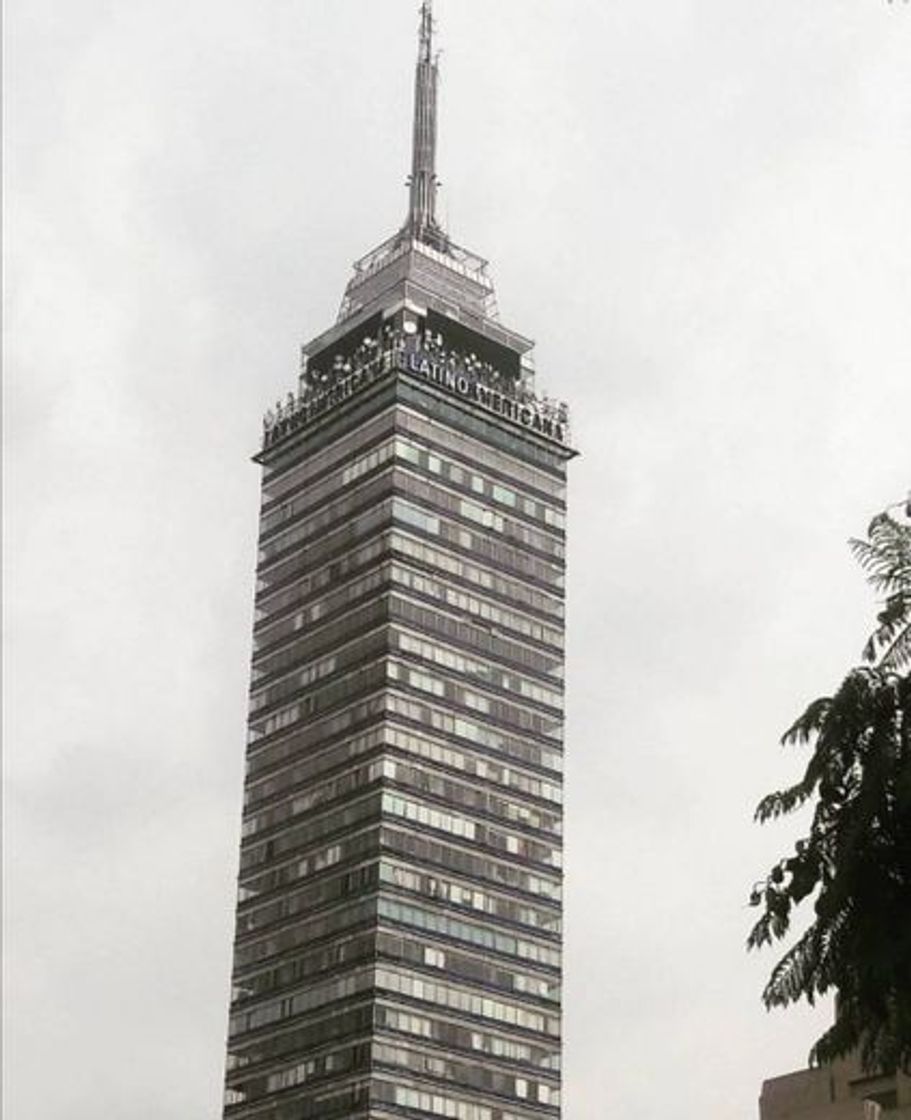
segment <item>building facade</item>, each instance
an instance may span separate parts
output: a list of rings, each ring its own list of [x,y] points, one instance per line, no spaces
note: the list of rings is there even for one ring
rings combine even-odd
[[[556,1120],[560,1113],[562,739],[566,464],[571,457],[566,408],[534,392],[529,341],[501,324],[485,261],[453,243],[436,221],[436,86],[431,5],[421,10],[409,213],[402,230],[356,264],[336,325],[305,347],[298,390],[267,415],[259,460],[263,474],[248,744],[224,1115],[232,1120],[327,1118],[499,1120]]]
[[[911,1077],[899,1073],[885,1074],[865,1073],[856,1057],[824,1066],[807,1069],[770,1079],[763,1083],[760,1101],[760,1120],[911,1120]]]

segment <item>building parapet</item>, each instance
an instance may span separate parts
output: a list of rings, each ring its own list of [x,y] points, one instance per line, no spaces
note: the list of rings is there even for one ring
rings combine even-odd
[[[266,412],[263,421],[263,452],[288,436],[310,426],[339,405],[384,377],[404,373],[474,405],[523,430],[535,434],[566,449],[570,447],[569,415],[566,403],[534,392],[528,371],[518,378],[505,375],[490,362],[447,346],[442,336],[428,331],[411,333],[386,325],[378,338],[367,335],[349,357],[338,355],[326,369],[306,368],[302,373],[298,394],[290,393]]]

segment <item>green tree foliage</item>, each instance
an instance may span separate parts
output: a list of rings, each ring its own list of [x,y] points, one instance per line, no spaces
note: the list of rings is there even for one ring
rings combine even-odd
[[[911,672],[911,527],[884,512],[871,522],[866,540],[849,543],[882,600],[876,628],[863,651],[864,663],[850,672],[834,695],[815,700],[782,738],[783,743],[810,746],[813,750],[803,777],[796,785],[763,798],[755,813],[761,823],[816,802],[809,834],[797,842],[793,854],[779,861],[751,894],[750,904],[762,911],[748,938],[748,948],[758,948],[786,937],[795,907],[805,900],[812,901],[815,916],[809,927],[775,966],[762,996],[768,1008],[836,992],[835,1024],[815,1042],[809,1060],[820,1064],[859,1050],[866,1069],[911,1069]]]

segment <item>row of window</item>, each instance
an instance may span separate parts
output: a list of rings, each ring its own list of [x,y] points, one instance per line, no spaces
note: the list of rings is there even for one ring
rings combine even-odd
[[[542,944],[498,930],[487,925],[478,925],[414,904],[381,895],[377,903],[377,913],[380,918],[449,939],[459,941],[508,956],[515,957],[550,968],[560,968],[561,950],[552,944]]]
[[[258,781],[248,781],[245,788],[244,803],[245,812],[249,812],[264,801],[270,799],[277,794],[289,795],[305,782],[312,780],[386,744],[390,738],[381,725],[321,750],[315,750],[278,773]]]
[[[435,865],[467,876],[474,880],[489,882],[556,902],[561,898],[560,880],[528,870],[513,862],[469,849],[463,849],[445,841],[384,825],[381,831],[381,843],[384,849],[396,855],[403,855],[422,865]]]
[[[354,1068],[369,1068],[372,1047],[368,1043],[357,1047],[350,1047],[304,1060],[287,1069],[269,1075],[265,1080],[265,1091],[269,1093],[279,1092],[334,1073],[342,1072]]]
[[[266,687],[253,691],[250,696],[249,711],[251,716],[305,687],[309,686],[333,674],[344,662],[342,653],[329,655],[298,668]],[[355,645],[348,645],[349,655],[356,655],[360,650],[360,641]]]
[[[449,625],[461,633],[460,644],[479,644],[488,656],[525,665],[531,670],[548,674],[560,679],[562,675],[561,659],[502,636],[490,634],[489,624],[494,623],[518,632],[525,638],[559,647],[563,629],[549,626],[527,615],[470,594],[445,582],[395,563],[387,563],[368,572],[302,610],[278,619],[257,632],[253,672],[254,683],[298,664],[302,657],[312,657],[317,649],[327,647],[326,635],[331,634],[334,639],[333,651],[348,633],[355,641],[365,630],[365,615],[386,599],[382,589],[393,585],[438,602],[461,614],[472,614],[480,620],[480,625],[466,631],[464,621]],[[355,608],[317,632],[310,628],[303,636],[300,632],[328,616],[337,614],[368,596],[367,611]],[[355,618],[362,624],[355,627]]]
[[[251,718],[248,729],[248,744],[254,744],[259,740],[289,727],[302,720],[306,720],[341,702],[361,695],[383,684],[389,678],[385,659],[381,658],[375,662],[339,677],[323,687],[309,692],[293,703],[270,713],[267,717]]]
[[[558,977],[518,971],[514,963],[507,966],[501,961],[447,943],[444,949],[437,943],[429,943],[422,937],[419,941],[414,935],[396,934],[383,930],[377,935],[376,956],[396,964],[438,969],[446,972],[449,980],[462,979],[477,986],[498,988],[513,994],[559,1003],[560,993],[560,982]]]
[[[268,870],[243,874],[238,891],[238,901],[243,903],[319,875],[337,865],[376,854],[380,848],[416,861],[423,866],[434,866],[469,877],[473,881],[490,883],[558,903],[561,897],[560,881],[527,869],[516,863],[464,848],[426,836],[385,826],[380,829],[374,822],[360,831]]]
[[[401,1085],[388,1086],[390,1102],[402,1107],[455,1120],[494,1120],[494,1113],[489,1107],[456,1099],[439,1093],[432,1093],[409,1088]],[[504,1120],[502,1112],[496,1120]]]
[[[382,763],[378,760],[366,766],[347,771],[328,780],[298,792],[291,798],[258,813],[245,815],[242,828],[242,835],[245,839],[309,812],[326,803],[332,802],[347,794],[352,793],[373,783],[383,776]]]
[[[538,490],[550,501],[563,502],[565,495],[562,464],[554,456],[547,456],[548,462],[553,462],[554,472],[537,469],[520,459],[492,448],[486,441],[473,439],[464,432],[456,431],[405,408],[397,407],[383,413],[301,461],[282,461],[280,465],[266,468],[264,482],[264,509],[268,510],[283,495],[328,471],[368,443],[379,439],[395,425],[399,430],[415,435],[420,446],[429,442],[468,458],[464,466],[483,467],[501,475],[523,491],[530,487]],[[523,452],[529,451],[525,440],[516,442]],[[509,504],[509,497],[504,497],[504,504]]]
[[[446,972],[449,979],[458,979],[487,988],[497,988],[518,996],[559,1004],[560,982],[558,976],[529,973],[474,953],[467,953],[448,943],[445,949],[436,944],[383,930],[377,933],[363,932],[334,940],[329,944],[315,947],[291,959],[284,958],[254,972],[247,970],[235,975],[232,993],[233,1010],[240,1011],[248,1004],[288,988],[298,988],[303,984],[313,982],[326,973],[381,958],[403,965],[434,968]]]
[[[292,821],[298,816],[309,815],[309,820],[292,828],[288,828],[254,848],[245,842],[243,869],[254,852],[269,852],[271,857],[303,845],[307,840],[331,833],[342,825],[334,819],[339,814],[347,814],[352,807],[329,808],[323,817],[314,815],[322,805],[330,805],[346,795],[353,795],[384,777],[414,792],[437,798],[454,811],[450,812],[385,790],[381,810],[428,827],[554,866],[560,866],[560,854],[554,840],[547,844],[465,817],[463,813],[481,813],[520,824],[558,837],[563,829],[559,815],[503,798],[475,785],[467,785],[393,758],[386,757],[338,775],[296,795],[291,800],[246,817],[243,827],[244,842],[249,841],[265,830]]]
[[[383,813],[468,840],[517,857],[555,867],[561,867],[562,853],[555,845],[542,843],[514,833],[510,833],[470,819],[461,814],[446,811],[388,790],[383,790],[381,806]]]
[[[390,595],[383,593],[352,609],[346,613],[311,631],[306,637],[302,636],[277,650],[269,651],[276,654],[276,666],[278,670],[291,666],[296,668],[309,661],[324,655],[334,654],[350,644],[355,652],[365,638],[391,620]],[[383,642],[376,642],[375,647],[380,653],[386,649]],[[353,663],[354,658],[349,658],[349,664]]]
[[[435,444],[442,449],[461,457],[466,466],[470,464],[493,470],[518,484],[522,489],[531,488],[538,490],[548,498],[563,503],[565,499],[565,484],[551,473],[536,468],[514,457],[492,448],[488,442],[469,436],[411,410],[402,408],[398,412],[396,418],[397,427],[418,437],[417,442],[422,446],[428,443]]]
[[[323,837],[349,830],[361,822],[378,819],[381,813],[437,830],[461,839],[476,842],[508,855],[557,868],[562,864],[562,854],[554,843],[547,844],[473,820],[461,813],[442,809],[410,798],[389,790],[368,794],[353,802],[335,807],[283,831],[269,839],[243,844],[241,855],[241,877],[243,882],[262,865],[294,851],[316,843]]]
[[[272,645],[276,639],[268,637],[266,628],[270,625],[270,620],[276,619],[305,600],[331,586],[336,586],[386,553],[390,548],[390,534],[386,533],[337,557],[323,567],[300,574],[289,585],[258,597],[256,604],[256,624],[254,634],[259,647]]]
[[[373,824],[362,830],[328,845],[322,845],[310,852],[278,866],[250,875],[244,875],[238,890],[238,899],[242,902],[270,893],[319,874],[343,862],[348,863],[376,853],[379,847],[379,833],[377,825]]]
[[[406,460],[428,474],[435,476],[456,487],[470,489],[473,493],[486,500],[521,513],[535,521],[559,530],[565,528],[565,515],[552,505],[523,492],[519,488],[506,485],[488,476],[482,475],[452,459],[443,458],[425,446],[405,440],[399,439],[397,443],[396,457]]]
[[[479,1093],[490,1093],[549,1106],[558,1105],[558,1090],[547,1083],[535,1081],[511,1072],[506,1073],[476,1063],[471,1065],[434,1053],[377,1041],[372,1047],[372,1060],[376,1065],[406,1069],[416,1077],[431,1077],[455,1084],[451,1087],[465,1086]]]
[[[258,571],[257,588],[259,601],[264,600],[271,591],[300,578],[303,569],[317,570],[339,554],[343,554],[366,536],[374,534],[392,519],[398,524],[407,526],[468,551],[478,560],[484,559],[499,569],[553,587],[563,587],[563,564],[538,559],[525,549],[511,545],[484,533],[479,534],[428,512],[400,497],[373,501],[359,512],[346,515],[342,524],[332,530],[313,534],[308,542],[282,540],[283,555],[277,555],[278,544],[274,542],[267,546],[270,559],[261,559]],[[346,497],[335,511],[342,516],[354,506],[354,501]],[[359,496],[359,503],[369,502],[375,490],[367,490]],[[381,479],[376,481],[376,495],[382,494]],[[292,543],[299,546],[287,553],[287,547]]]
[[[395,593],[389,599],[389,616],[393,621],[417,630],[427,637],[437,637],[444,642],[464,648],[497,662],[521,666],[523,671],[559,682],[563,679],[562,656],[558,653],[535,647],[511,636],[504,636],[500,629],[482,620],[468,619],[456,610],[451,613],[445,606],[441,609]]]
[[[522,1005],[455,986],[439,980],[434,980],[380,964],[376,970],[375,982],[377,988],[413,1000],[442,1006],[462,1014],[492,1020],[533,1032],[559,1038],[561,1024],[557,1016],[530,1009]]]
[[[259,774],[269,771],[289,759],[295,759],[311,747],[325,743],[342,734],[365,723],[374,721],[386,712],[387,702],[384,692],[380,690],[374,695],[352,704],[333,714],[299,729],[277,741],[261,745],[254,744],[247,748],[247,782],[252,781]]]
[[[382,656],[389,648],[388,630],[381,624],[337,645],[332,652],[301,663],[301,654],[308,651],[308,643],[302,642],[297,651],[296,663],[292,669],[251,690],[250,705],[250,715],[255,716],[307,688],[339,672],[350,669],[354,665]]]
[[[382,861],[379,868],[380,881],[401,890],[416,894],[424,898],[432,898],[454,907],[462,907],[503,920],[551,933],[559,933],[561,922],[559,912],[533,907],[504,896],[494,894],[477,886],[454,881],[435,873],[425,873],[403,866]],[[528,991],[546,998],[548,981],[541,981],[542,993]]]
[[[404,654],[408,654],[458,674],[477,678],[485,685],[508,692],[515,692],[521,697],[558,710],[562,708],[562,692],[542,685],[516,673],[508,671],[490,661],[472,657],[453,648],[432,642],[419,635],[402,631],[393,632],[391,646]]]
[[[474,840],[478,834],[478,827],[476,823],[459,814],[454,814],[420,802],[416,802],[388,791],[383,791],[382,800],[382,811],[439,831],[444,831],[465,839]]]
[[[260,673],[270,670],[270,683],[253,689],[250,701],[251,716],[359,661],[395,649],[458,674],[479,679],[482,684],[558,710],[562,708],[562,692],[547,687],[517,673],[500,668],[489,660],[471,656],[455,649],[406,632],[376,629],[361,633],[336,647],[333,653],[300,664],[300,656],[309,650],[310,642],[305,639],[280,651],[261,665]],[[476,696],[468,705],[482,711],[491,711],[484,701]],[[296,661],[294,668],[276,679],[275,672]],[[534,731],[534,723],[527,728]]]
[[[410,382],[401,376],[397,394],[403,404],[432,415],[450,425],[453,430],[481,439],[506,455],[510,463],[515,459],[539,465],[562,479],[564,475],[564,462],[573,453],[565,449],[558,449],[555,445],[547,446],[532,435],[532,429],[505,424],[491,413],[479,410],[466,411],[463,402],[440,397],[428,399],[426,386]]]
[[[493,783],[514,791],[557,804],[562,804],[562,788],[559,783],[547,780],[515,769],[503,761],[480,757],[447,742],[393,727],[389,727],[384,740],[388,745],[430,761],[484,781]],[[512,810],[506,814],[512,819]]]
[[[306,545],[267,563],[260,563],[257,572],[257,597],[261,599],[271,591],[298,579],[306,570],[318,570],[339,556],[345,554],[366,538],[375,537],[380,529],[389,523],[392,513],[391,500],[386,500],[367,508],[362,512],[347,519],[333,530],[315,538]]]
[[[287,995],[266,1002],[255,1008],[232,1014],[229,1021],[229,1033],[233,1037],[256,1030],[294,1016],[303,1014],[315,1008],[371,989],[376,984],[373,966],[364,966],[350,973],[307,988],[292,995]]]
[[[392,547],[396,553],[425,565],[435,573],[443,573],[512,601],[537,612],[562,620],[564,613],[563,601],[559,594],[549,593],[521,579],[514,579],[417,539],[394,532],[392,536]],[[552,578],[551,583],[556,587],[563,585]]]
[[[465,1025],[458,1021],[378,1002],[374,1010],[372,1002],[352,1009],[335,1009],[322,1017],[278,1034],[249,1039],[229,1053],[227,1066],[232,1084],[245,1087],[249,1074],[241,1081],[235,1071],[250,1070],[265,1063],[274,1064],[352,1036],[377,1029],[428,1041],[452,1051],[481,1055],[486,1059],[519,1063],[556,1076],[560,1067],[560,1053],[557,1045],[529,1042],[503,1033]],[[474,1067],[482,1071],[486,1064],[483,1060]],[[292,1083],[299,1084],[307,1078],[295,1078]],[[271,1082],[278,1089],[280,1082]]]
[[[289,492],[280,504],[271,503],[263,512],[260,519],[260,541],[264,540],[282,524],[293,519],[331,496],[338,494],[358,480],[394,458],[395,452],[395,438],[389,438],[320,476],[319,480]]]
[[[477,784],[466,785],[427,769],[390,757],[385,757],[333,776],[255,814],[246,813],[241,834],[247,838],[286,822],[363,788],[384,778],[415,791],[428,794],[447,803],[515,822],[534,829],[560,835],[562,828],[560,815],[508,798],[504,798]]]
[[[234,968],[239,978],[246,969],[259,967],[278,955],[290,953],[302,947],[307,947],[326,937],[336,938],[379,917],[403,926],[530,962],[543,967],[559,969],[561,954],[558,946],[541,943],[484,925],[449,916],[416,904],[409,903],[385,896],[347,903],[309,920],[298,921],[285,928],[238,941],[235,949]]]
[[[425,794],[451,805],[514,822],[558,837],[562,830],[561,815],[509,798],[502,797],[496,792],[475,784],[467,784],[410,762],[397,759],[386,759],[381,775],[414,793]]]
[[[237,916],[236,929],[238,937],[288,920],[301,913],[310,913],[330,903],[375,889],[378,881],[378,864],[372,863],[328,879],[320,879],[293,892],[240,911]]]
[[[515,604],[559,620],[563,617],[563,599],[546,593],[522,580],[513,579],[406,535],[387,532],[379,539],[360,546],[324,567],[295,580],[292,584],[260,601],[255,637],[257,650],[270,647],[305,627],[339,611],[346,605],[375,589],[387,576],[388,568],[369,573],[341,587],[335,586],[329,593],[288,617],[287,612],[315,593],[341,581],[390,551],[493,593]],[[406,581],[400,565],[396,565],[394,578],[401,582]],[[438,597],[434,585],[428,585],[427,594]],[[483,608],[474,612],[485,618]],[[559,637],[549,643],[560,645]],[[521,632],[527,633],[525,626],[520,626]]]
[[[326,972],[372,960],[375,955],[377,937],[371,930],[332,940],[331,943],[316,947],[291,960],[283,959],[273,967],[260,968],[256,973],[248,971],[235,975],[235,986],[239,998],[259,997],[282,988],[295,986]]]
[[[350,829],[359,822],[379,818],[380,810],[380,792],[371,792],[352,803],[333,808],[319,816],[314,816],[306,821],[287,829],[270,839],[255,841],[242,845],[241,858],[241,876],[248,871],[283,855],[305,847],[337,832],[342,833]]]
[[[390,659],[387,663],[387,679],[403,686],[427,693],[448,703],[474,711],[490,718],[498,725],[509,725],[524,732],[542,736],[559,742],[562,738],[562,721],[558,718],[546,715],[469,688],[457,682]]]
[[[341,522],[350,520],[356,511],[373,505],[394,488],[441,514],[453,515],[501,535],[505,540],[517,542],[521,549],[531,549],[561,561],[565,554],[564,542],[552,532],[542,531],[512,517],[505,516],[487,505],[458,495],[408,472],[393,473],[394,467],[389,467],[361,484],[342,489],[340,485],[330,486],[331,479],[321,483],[318,492],[302,494],[291,506],[299,514],[293,524],[284,529],[276,528],[261,535],[259,549],[260,566],[265,567],[277,557],[315,537]],[[447,521],[441,526],[425,530],[443,534],[462,546],[496,555],[500,545],[488,534],[468,533]],[[383,448],[371,450],[360,462],[377,466],[390,461],[395,449],[392,443]],[[327,501],[321,500],[334,494],[338,495]],[[414,516],[405,511],[403,517]]]
[[[381,693],[353,705],[330,717],[316,722],[286,738],[264,746],[252,753],[248,761],[249,779],[252,784],[256,774],[304,752],[309,746],[321,743],[358,724],[384,714],[401,717],[447,736],[452,735],[529,765],[559,771],[563,759],[559,752],[506,734],[496,728],[486,726],[404,696]],[[467,771],[533,795],[559,800],[558,783],[536,779],[506,768],[505,760],[497,763],[476,759],[469,763],[456,744],[451,747],[429,746],[422,737],[424,733],[395,732],[390,739],[390,744]],[[263,797],[270,795],[285,786],[285,775],[271,775],[261,787]],[[294,773],[296,777],[307,777],[309,758]],[[360,752],[359,748],[351,748],[351,757]]]
[[[500,753],[511,759],[559,773],[562,769],[563,760],[561,751],[505,733],[494,727],[477,723],[464,717],[413,698],[390,692],[385,702],[389,712],[446,735],[452,735]]]
[[[274,710],[262,717],[251,719],[248,732],[248,741],[252,747],[261,739],[286,729],[344,701],[371,691],[387,682],[394,682],[492,718],[496,726],[487,727],[453,714],[450,728],[444,716],[418,704],[407,714],[440,730],[449,731],[466,738],[475,738],[497,748],[506,737],[498,728],[503,724],[510,724],[523,731],[555,740],[560,740],[562,725],[557,719],[478,693],[452,682],[388,659],[379,660],[334,679],[329,683],[302,696],[293,703]],[[391,710],[406,714],[391,695],[387,701]],[[528,757],[528,744],[519,757]],[[421,719],[430,711],[429,720]]]
[[[242,1078],[232,1077],[227,1091],[230,1102],[235,1104],[255,1102],[269,1095],[308,1083],[358,1070],[371,1069],[372,1046],[370,1041],[366,1039],[361,1042],[316,1055],[287,1068],[268,1074],[247,1075]]]
[[[459,587],[421,572],[413,571],[396,564],[391,571],[396,585],[461,614],[471,616],[486,624],[514,632],[524,638],[561,650],[563,642],[563,628],[551,626],[537,619],[468,592]],[[455,627],[465,624],[460,620]]]
[[[307,456],[303,460],[283,465],[280,470],[265,468],[263,487],[264,510],[269,510],[290,492],[302,487],[347,459],[352,453],[392,432],[396,422],[395,408],[389,408],[347,434],[336,438],[316,453]]]
[[[565,546],[562,539],[555,535],[556,530],[546,531],[539,530],[514,517],[507,516],[488,505],[465,497],[436,485],[431,481],[402,470],[395,473],[395,488],[422,505],[442,514],[458,517],[499,535],[505,539],[559,560],[565,558]]]
[[[323,654],[336,653],[349,643],[357,647],[368,634],[389,620],[389,603],[387,594],[383,593],[372,597],[365,603],[351,607],[342,615],[316,630],[311,630],[305,636],[290,630],[283,636],[292,640],[267,650],[260,649],[254,656],[253,686],[264,680],[273,679],[285,671],[297,669],[305,662]],[[286,618],[280,625],[285,628],[291,620]]]
[[[304,946],[308,946],[325,937],[335,937],[356,927],[372,922],[377,915],[377,899],[370,898],[359,901],[348,902],[333,910],[309,920],[298,921],[284,929],[270,932],[266,935],[259,934],[236,944],[234,954],[234,969],[238,972]]]
[[[234,1012],[229,1019],[229,1035],[233,1038],[308,1012],[324,1005],[368,991],[374,987],[383,991],[417,1001],[445,1007],[460,1014],[492,1020],[527,1031],[559,1037],[560,1025],[558,1017],[506,1000],[446,983],[383,964],[360,967],[345,975],[309,986],[293,994],[284,994],[247,1010]]]
[[[518,1040],[505,1035],[466,1027],[459,1023],[380,1003],[376,1012],[376,1024],[378,1028],[422,1038],[455,1050],[470,1050],[500,1060],[518,1062],[555,1072],[560,1069],[560,1054],[558,1049]]]
[[[298,1055],[331,1045],[338,1040],[372,1032],[373,1020],[373,1001],[369,995],[358,1005],[331,1008],[308,1018],[305,1023],[286,1028],[280,1033],[244,1039],[243,1042],[233,1043],[228,1053],[227,1068],[229,1073],[243,1070],[249,1073],[258,1066],[274,1066],[276,1062],[293,1060]]]
[[[420,932],[420,936],[441,937],[451,944],[447,950],[452,964],[462,975],[540,998],[558,998],[557,977],[544,978],[546,989],[539,986],[543,978],[507,971],[500,976],[494,963],[488,962],[489,972],[472,971],[465,963],[477,959],[456,954],[458,943],[551,969],[560,969],[560,948],[552,942],[542,943],[521,935],[457,917],[420,904],[383,895],[378,900],[372,899],[335,908],[332,912],[296,924],[283,931],[238,942],[234,965],[234,983],[240,999],[263,994],[278,987],[301,982],[339,964],[356,962],[367,950],[372,933],[356,933],[351,928],[376,916]],[[381,930],[378,945],[381,951],[407,957],[403,935]],[[443,967],[424,956],[414,963]],[[423,940],[409,943],[424,952],[429,948]],[[314,943],[332,933],[332,941],[321,946]],[[305,950],[299,957],[287,959],[296,950]],[[282,960],[272,963],[279,954]]]
[[[492,507],[497,506],[517,512],[560,533],[565,527],[565,515],[551,505],[462,466],[399,436],[389,438],[306,485],[289,492],[280,504],[271,503],[264,511],[260,521],[260,534],[262,541],[284,522],[296,517],[394,459],[409,464],[459,490],[468,490],[479,499],[464,503],[463,516],[508,535],[520,535],[522,528],[504,518]],[[456,509],[447,496],[445,508]],[[438,486],[433,493],[443,494]],[[526,543],[537,547],[530,538]]]
[[[296,611],[291,618],[284,619],[258,634],[258,643],[260,648],[275,644],[279,640],[292,636],[330,616],[337,614],[350,605],[388,585],[391,578],[390,564],[385,563],[356,578],[344,586]],[[302,651],[300,645],[292,644],[265,658],[255,660],[252,680],[256,681],[273,674],[298,659]]]
[[[329,1084],[333,1087],[311,1095],[293,1095],[283,1101],[266,1099],[257,1107],[240,1104],[226,1114],[239,1120],[336,1120],[349,1120],[353,1116],[364,1117],[369,1107],[372,1114],[373,1082],[371,1076],[360,1080],[349,1082],[342,1088],[336,1087],[334,1079]]]
[[[392,513],[395,521],[467,551],[475,558],[483,558],[497,566],[520,575],[527,575],[551,586],[561,586],[559,582],[563,577],[563,565],[556,560],[552,563],[532,557],[525,549],[506,543],[487,533],[477,533],[427,510],[401,497],[394,497],[392,504]]]
[[[255,780],[257,774],[271,770],[286,759],[293,759],[311,747],[328,741],[352,728],[381,716],[397,716],[407,721],[422,725],[421,734],[435,730],[448,738],[454,736],[494,752],[504,765],[510,761],[558,772],[562,769],[562,755],[559,751],[525,740],[409,697],[391,693],[381,692],[328,717],[314,722],[275,742],[258,747],[248,755],[248,782]],[[541,797],[559,792],[556,783],[541,786]],[[413,750],[416,739],[404,739],[405,749]],[[529,779],[528,793],[536,794],[533,779]],[[507,783],[517,788],[522,788],[519,778]]]
[[[264,568],[271,561],[295,546],[299,547],[309,539],[318,537],[340,522],[347,522],[354,519],[355,512],[372,507],[392,490],[392,467],[323,505],[309,516],[274,534],[259,546],[259,565]]]
[[[245,811],[249,812],[259,804],[279,794],[291,792],[302,784],[382,746],[388,746],[474,778],[501,786],[515,792],[559,805],[563,802],[561,785],[522,771],[501,761],[482,757],[447,742],[392,726],[374,728],[352,738],[307,756],[290,767],[259,781],[248,781],[245,791]],[[506,813],[513,820],[513,811]],[[514,798],[507,803],[515,806]]]

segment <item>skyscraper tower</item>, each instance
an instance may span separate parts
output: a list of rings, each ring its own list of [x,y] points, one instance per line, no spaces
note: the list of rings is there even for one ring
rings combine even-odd
[[[565,406],[535,395],[529,341],[500,323],[486,261],[451,242],[436,218],[437,67],[430,0],[421,9],[409,210],[403,228],[355,265],[336,324],[305,347],[298,389],[266,416],[260,462],[263,473],[254,645],[225,1108],[230,1120],[394,1120],[544,1120],[560,1111],[561,843],[565,471],[570,451]]]

